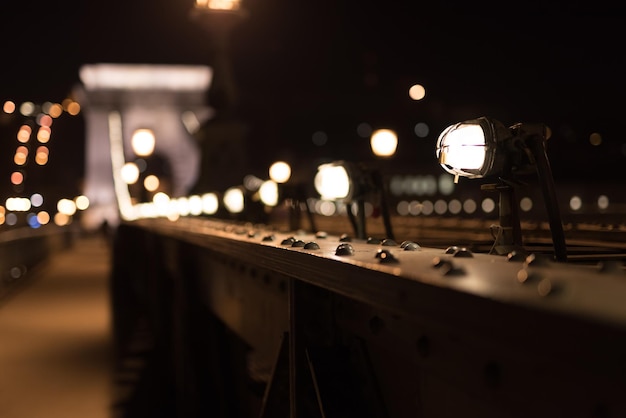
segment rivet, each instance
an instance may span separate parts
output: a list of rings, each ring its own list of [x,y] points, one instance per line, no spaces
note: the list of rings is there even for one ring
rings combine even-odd
[[[432,263],[433,267],[437,268],[441,266],[443,264],[444,260],[440,257],[434,257],[432,261]]]
[[[403,241],[400,247],[406,251],[414,251],[420,249],[420,247],[417,243],[410,241]]]
[[[273,241],[275,239],[274,235],[270,234],[271,235],[267,235],[262,238],[262,241],[268,242],[269,241]]]
[[[342,256],[347,255],[354,255],[354,249],[351,244],[347,243],[341,243],[336,249],[335,254],[338,255]]]
[[[352,240],[352,238],[347,234],[342,234],[340,237],[339,241],[342,242],[351,242]]]
[[[549,259],[545,256],[538,255],[533,253],[530,253],[526,258],[524,262],[525,265],[530,266],[545,266],[549,265]]]
[[[377,238],[372,237],[368,237],[367,241],[365,242],[368,244],[378,245],[381,244],[382,240]]]
[[[469,258],[473,257],[473,253],[469,250],[466,248],[459,248],[453,253],[453,257],[457,257],[462,258],[462,257]]]
[[[451,247],[447,247],[445,251],[445,254],[454,254],[459,248],[456,246],[449,246]]]
[[[305,245],[304,241],[302,240],[294,240],[292,244],[291,243],[291,247],[304,247]]]
[[[552,282],[548,279],[543,279],[538,283],[537,288],[539,295],[543,297],[547,296],[553,292],[553,287]]]
[[[284,238],[281,242],[281,245],[291,245],[296,241],[294,237],[290,237],[285,239]]]
[[[524,269],[520,269],[522,270],[518,271],[516,277],[518,282],[523,283],[529,282],[533,277],[528,270]]]
[[[397,262],[397,259],[393,256],[389,250],[383,250],[381,249],[377,251],[376,256],[380,261],[382,263],[388,263]]]
[[[432,261],[433,267],[438,268],[442,273],[442,274],[447,276],[464,274],[465,273],[463,269],[453,264],[452,261],[443,259],[439,257],[435,257]]]
[[[381,245],[386,246],[396,246],[398,245],[396,241],[392,239],[387,238],[382,241]]]
[[[327,232],[323,231],[318,231],[316,234],[316,238],[323,239],[327,238],[328,235]]]
[[[465,272],[462,268],[455,265],[450,261],[444,261],[443,265],[439,267],[439,268],[443,275],[449,276],[456,275],[460,275],[465,273]]]
[[[315,250],[320,249],[320,246],[315,242],[309,242],[304,245],[304,249]]]
[[[507,254],[507,260],[511,262],[518,261],[523,261],[526,259],[527,255],[526,253],[519,251],[514,250]]]

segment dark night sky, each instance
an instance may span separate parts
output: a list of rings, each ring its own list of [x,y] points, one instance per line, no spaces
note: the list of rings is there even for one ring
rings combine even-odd
[[[349,158],[369,153],[368,142],[356,135],[355,126],[362,121],[397,129],[400,139],[398,162],[409,166],[432,163],[436,135],[450,123],[483,115],[492,116],[509,125],[518,122],[545,122],[555,133],[549,144],[555,176],[585,176],[593,170],[602,170],[598,176],[615,176],[615,167],[626,163],[622,147],[626,140],[617,130],[623,117],[626,64],[621,46],[624,19],[614,10],[592,11],[557,8],[523,9],[491,16],[476,5],[457,11],[427,9],[415,1],[395,1],[393,8],[382,2],[350,0],[339,1],[243,0],[250,17],[235,28],[231,36],[232,59],[240,97],[239,112],[250,125],[250,155],[268,147],[288,156]],[[18,10],[2,10],[0,20],[3,48],[1,95],[16,100],[62,100],[77,81],[80,64],[100,62],[210,64],[206,32],[188,17],[194,0],[117,0],[102,2],[72,0],[53,5],[41,2],[14,2]],[[407,100],[407,87],[416,82],[427,87],[427,99],[418,103]],[[325,130],[330,138],[325,148],[313,146],[310,135],[317,130]],[[411,133],[415,122],[429,122],[431,134],[421,140]],[[588,135],[596,130],[603,135],[603,143],[597,147],[589,145]],[[590,169],[570,171],[581,163]]]

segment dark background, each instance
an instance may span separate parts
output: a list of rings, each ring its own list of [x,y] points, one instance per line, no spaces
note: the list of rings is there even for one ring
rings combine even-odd
[[[283,157],[294,163],[335,158],[372,159],[368,140],[357,135],[356,127],[363,121],[374,127],[391,127],[398,132],[400,144],[390,167],[407,172],[436,170],[434,147],[438,133],[452,123],[480,116],[491,116],[508,125],[518,122],[544,122],[554,133],[547,146],[555,178],[579,181],[621,181],[626,150],[621,125],[623,121],[626,66],[623,49],[623,17],[616,9],[549,6],[526,3],[523,7],[508,5],[507,10],[475,4],[438,3],[437,9],[415,1],[381,2],[350,0],[249,0],[242,3],[250,15],[231,31],[231,56],[239,94],[238,113],[249,127],[247,150],[250,170],[261,176],[270,162]],[[210,64],[208,33],[189,17],[193,0],[117,0],[102,2],[73,1],[52,3],[34,2],[3,3],[1,16],[2,56],[0,95],[2,100],[62,101],[78,81],[78,68],[87,62]],[[74,119],[56,155],[80,154],[83,137],[81,124]],[[74,161],[60,168],[63,178],[75,185],[84,168]],[[407,87],[418,82],[426,87],[427,97],[419,102],[410,101]],[[417,122],[428,123],[430,134],[419,139],[412,130]],[[315,146],[310,138],[316,131],[324,131],[329,139],[324,146]],[[590,145],[589,134],[601,133],[602,144]]]

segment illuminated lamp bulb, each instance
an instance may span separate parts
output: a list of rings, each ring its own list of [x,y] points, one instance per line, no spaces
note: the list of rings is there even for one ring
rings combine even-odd
[[[352,223],[358,238],[365,238],[365,199],[369,195],[378,197],[387,236],[393,239],[393,234],[387,205],[385,188],[382,181],[382,177],[378,171],[367,167],[362,164],[353,163],[345,161],[337,161],[319,165],[318,170],[314,178],[314,185],[322,200],[342,201],[351,204],[357,204],[357,217],[353,215],[352,210],[348,208],[347,213]]]
[[[351,180],[345,165],[334,163],[320,165],[314,179],[314,185],[321,198],[325,200],[329,200],[346,199],[350,197],[351,185]]]

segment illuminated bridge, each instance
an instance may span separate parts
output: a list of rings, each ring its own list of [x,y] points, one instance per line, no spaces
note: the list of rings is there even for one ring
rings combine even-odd
[[[626,372],[622,364],[626,345],[623,203],[619,201],[620,187],[606,182],[584,193],[576,184],[560,184],[555,192],[566,249],[557,246],[553,222],[545,217],[544,195],[536,181],[517,190],[516,200],[507,200],[504,185],[455,180],[451,173],[384,173],[337,162],[321,164],[339,176],[309,178],[310,184],[289,185],[288,169],[265,178],[249,175],[229,189],[197,194],[189,193],[199,165],[191,133],[206,111],[195,90],[178,103],[175,94],[146,87],[137,96],[99,80],[108,71],[143,71],[143,67],[86,67],[88,137],[85,193],[66,194],[58,202],[31,188],[30,176],[11,175],[11,193],[2,205],[0,244],[0,332],[9,341],[0,350],[0,415],[40,416],[42,404],[47,415],[106,417],[382,417],[609,417],[626,415]],[[26,160],[45,162],[48,154],[38,148],[56,140],[52,115],[70,117],[80,102],[70,101],[64,104],[19,109],[26,122],[11,125],[16,150],[8,166],[13,174],[29,172]],[[171,169],[152,187],[146,171],[140,179],[142,152],[133,149],[133,134],[151,128],[148,144],[162,152]],[[138,99],[155,95],[178,105],[155,110]],[[162,67],[147,72],[166,86]],[[518,220],[523,242],[509,235]],[[161,111],[157,125],[147,114]],[[5,103],[4,117],[17,110]],[[558,260],[558,251],[566,250],[565,260]],[[134,166],[134,178],[123,175]],[[157,162],[145,155],[147,167]],[[514,208],[520,217],[506,216]]]

